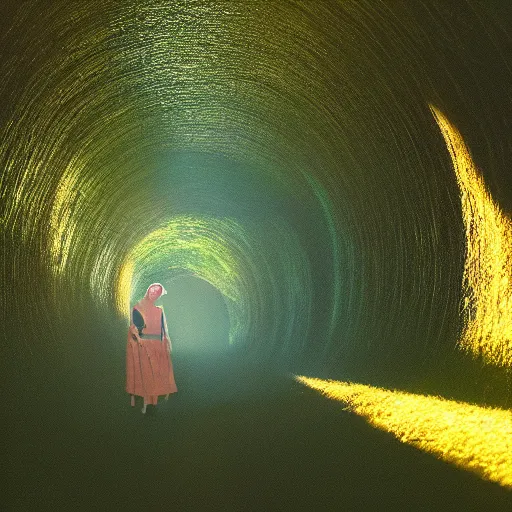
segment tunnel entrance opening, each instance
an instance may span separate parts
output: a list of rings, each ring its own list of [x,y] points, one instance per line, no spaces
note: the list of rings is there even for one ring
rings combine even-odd
[[[170,337],[171,337],[174,352],[208,352],[224,350],[229,346],[229,333],[230,325],[228,313],[223,296],[216,288],[201,278],[190,276],[182,276],[171,281],[166,288],[168,293],[161,298],[159,302],[164,308]]]

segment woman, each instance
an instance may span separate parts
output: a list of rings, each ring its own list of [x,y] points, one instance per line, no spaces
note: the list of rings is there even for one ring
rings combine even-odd
[[[170,354],[171,348],[163,307],[153,304],[159,297],[167,293],[163,286],[159,283],[153,283],[148,288],[144,298],[135,305],[132,311],[132,321],[128,332],[126,368],[126,391],[132,395],[130,404],[135,405],[135,395],[143,397],[143,404],[142,413],[146,412],[147,404],[157,405],[158,395],[168,395],[177,391]]]

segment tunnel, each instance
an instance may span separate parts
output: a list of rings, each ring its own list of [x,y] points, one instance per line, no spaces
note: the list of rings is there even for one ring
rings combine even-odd
[[[504,0],[402,1],[380,0],[171,0],[3,1],[0,6],[0,127],[3,349],[5,510],[133,509],[240,510],[506,510],[512,506],[512,148],[510,136],[512,68],[512,5]],[[151,283],[162,283],[167,292],[157,303],[165,311],[177,392],[142,414],[125,389],[127,337],[133,309]]]
[[[168,327],[169,335],[175,346],[181,348],[185,351],[219,351],[229,347],[229,318],[225,302],[218,290],[204,280],[191,277],[184,277],[173,280],[167,294],[162,300],[164,311],[172,312],[172,322]]]

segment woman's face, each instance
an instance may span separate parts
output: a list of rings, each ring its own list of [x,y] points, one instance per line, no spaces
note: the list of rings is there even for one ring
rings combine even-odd
[[[151,286],[148,293],[148,297],[150,301],[154,301],[160,297],[162,290],[161,286],[157,285],[153,286]]]

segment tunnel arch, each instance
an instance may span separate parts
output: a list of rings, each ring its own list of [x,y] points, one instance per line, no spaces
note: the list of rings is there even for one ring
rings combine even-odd
[[[451,44],[453,61],[444,56],[445,46],[471,25],[451,19],[457,30],[448,29],[441,14],[422,6],[351,1],[314,4],[298,0],[277,2],[272,12],[264,1],[164,2],[159,0],[118,2],[93,0],[87,4],[50,5],[38,0],[18,5],[0,42],[7,58],[2,62],[1,165],[2,228],[14,270],[5,282],[26,282],[39,291],[33,305],[48,322],[73,317],[75,310],[100,305],[108,319],[127,309],[129,275],[148,274],[166,265],[160,257],[141,268],[126,257],[147,236],[177,218],[233,219],[248,237],[227,237],[225,248],[235,254],[242,270],[234,288],[242,299],[231,327],[247,343],[260,343],[264,352],[271,347],[293,356],[305,353],[308,361],[320,357],[329,368],[385,366],[417,367],[456,344],[464,244],[458,188],[427,104],[436,103],[467,136],[468,143],[484,161],[494,158],[478,141],[505,138],[499,129],[509,117],[508,80],[501,70],[495,44],[508,45],[502,33],[467,44],[480,54],[496,55],[496,61],[484,59],[487,71],[479,77],[468,67],[464,48]],[[456,0],[464,19],[493,21],[493,7]],[[487,167],[486,180],[495,191],[510,178],[497,178],[508,146],[501,144],[501,161]],[[258,216],[241,209],[248,196],[261,205]],[[446,72],[457,84],[457,94],[447,90]],[[175,155],[203,155],[192,165]],[[42,44],[34,44],[32,31],[22,27],[34,27]],[[173,156],[159,168],[162,152]],[[484,78],[495,75],[501,77],[490,86]],[[24,298],[14,298],[15,307],[24,308]],[[227,176],[222,188],[216,176]]]
[[[293,232],[286,223],[273,220],[259,231],[254,229],[249,236],[240,224],[231,219],[221,219],[205,217],[177,216],[145,237],[127,255],[119,273],[117,292],[118,311],[128,319],[131,305],[144,291],[151,276],[164,276],[159,278],[165,281],[184,276],[195,276],[209,283],[221,293],[225,301],[230,321],[229,345],[240,343],[247,344],[266,335],[271,341],[279,337],[281,349],[294,342],[304,340],[307,333],[311,305],[308,301],[311,284],[307,260],[302,247]]]

